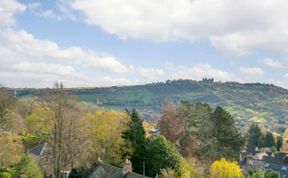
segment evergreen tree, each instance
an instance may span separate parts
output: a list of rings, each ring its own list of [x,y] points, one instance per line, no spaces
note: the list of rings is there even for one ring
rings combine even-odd
[[[133,152],[130,159],[132,163],[133,171],[142,174],[143,172],[143,165],[145,161],[145,156],[146,150],[145,143],[146,145],[145,131],[143,127],[143,121],[140,117],[138,113],[134,108],[132,111],[125,110],[130,117],[130,121],[128,123],[128,129],[122,133],[122,137],[132,146],[133,150]]]
[[[166,169],[171,168],[177,172],[179,173],[179,169],[180,163],[182,158],[176,147],[171,143],[163,136],[160,136],[152,138],[152,140],[147,142],[147,153],[145,154],[146,158],[147,156],[145,164],[146,171],[145,175],[152,177],[154,177],[161,172],[161,169]]]
[[[214,128],[214,133],[217,140],[218,152],[218,157],[224,157],[237,159],[238,156],[241,148],[244,144],[244,139],[241,135],[239,129],[235,126],[235,122],[232,116],[226,111],[222,108],[221,107],[217,107],[214,112],[213,114]]]
[[[258,125],[253,123],[250,127],[248,131],[247,139],[248,145],[256,146],[258,147],[262,146],[263,135]]]
[[[213,136],[213,128],[214,126],[212,120],[212,108],[207,104],[199,103],[191,104],[187,101],[182,101],[178,109],[178,113],[179,113],[181,118],[186,122],[187,127],[186,132],[180,140],[181,150],[185,150],[190,153],[195,152],[203,158],[207,159],[214,160],[216,147],[215,140]],[[194,142],[198,145],[193,146],[189,144]]]
[[[267,132],[264,138],[264,147],[272,147],[276,146],[275,140],[273,134],[271,132]]]
[[[145,139],[145,132],[142,124],[143,120],[140,117],[136,110],[132,110],[131,112],[127,111],[128,115],[130,116],[130,120],[128,124],[128,129],[123,132],[123,138],[131,143],[133,149],[133,153],[130,158],[132,163],[133,172],[146,175],[151,177],[155,177],[156,175],[161,173],[161,170],[171,168],[178,174],[181,175],[183,171],[183,165],[181,168],[181,161],[184,160],[179,152],[176,147],[163,136],[158,136],[151,139]]]

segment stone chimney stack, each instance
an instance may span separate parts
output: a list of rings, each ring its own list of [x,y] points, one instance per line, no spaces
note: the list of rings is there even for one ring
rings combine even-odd
[[[97,160],[97,162],[102,163],[104,162],[102,160],[101,157],[98,157]]]
[[[125,175],[132,172],[132,164],[130,160],[126,159],[125,164],[124,162],[122,173]]]

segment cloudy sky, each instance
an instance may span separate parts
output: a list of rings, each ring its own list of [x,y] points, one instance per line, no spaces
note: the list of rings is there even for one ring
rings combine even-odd
[[[190,79],[199,80],[205,77],[212,77],[220,81],[259,82],[269,83],[288,88],[288,0],[282,0],[181,0],[44,0],[0,0],[0,83],[10,87],[50,87],[53,81],[63,81],[66,87],[127,85],[138,84],[175,79]]]

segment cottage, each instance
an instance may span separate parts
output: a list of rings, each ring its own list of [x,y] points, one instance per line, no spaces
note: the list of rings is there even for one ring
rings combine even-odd
[[[265,170],[272,169],[272,170],[280,173],[281,178],[288,178],[288,154],[286,153],[279,153],[274,155],[271,151],[265,150],[267,151],[260,151],[257,147],[249,146],[250,147],[245,147],[245,149],[241,151],[240,158],[240,162],[239,160],[240,165],[246,174],[250,169],[261,169]]]
[[[92,167],[89,172],[87,177],[90,178],[150,178],[143,175],[137,174],[132,172],[132,163],[127,159],[123,165],[123,168],[120,168],[116,167],[106,164],[100,159],[98,159]]]

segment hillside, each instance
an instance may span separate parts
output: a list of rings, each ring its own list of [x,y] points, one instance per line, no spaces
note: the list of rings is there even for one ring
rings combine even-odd
[[[219,105],[224,107],[239,121],[253,121],[266,123],[283,124],[288,121],[288,90],[273,85],[256,83],[251,83],[243,84],[232,82],[216,82],[209,80],[197,81],[187,80],[167,81],[164,83],[156,83],[143,85],[119,87],[94,88],[72,89],[66,89],[78,97],[82,101],[96,104],[102,107],[121,109],[128,108],[135,108],[147,115],[154,113],[159,113],[161,108],[161,104],[166,101],[180,102],[182,100],[186,100],[194,103],[197,102],[204,102],[214,106]],[[36,89],[17,89],[17,97],[23,97],[37,95],[40,91]]]

